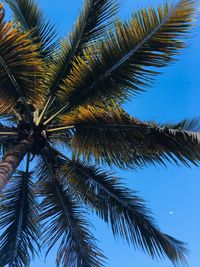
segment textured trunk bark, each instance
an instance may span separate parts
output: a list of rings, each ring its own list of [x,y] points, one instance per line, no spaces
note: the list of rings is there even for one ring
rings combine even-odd
[[[23,140],[10,151],[7,153],[2,161],[0,161],[0,192],[1,192],[9,181],[13,174],[16,170],[18,166],[23,159],[27,152],[28,152],[28,148],[30,147],[30,142],[26,140]]]

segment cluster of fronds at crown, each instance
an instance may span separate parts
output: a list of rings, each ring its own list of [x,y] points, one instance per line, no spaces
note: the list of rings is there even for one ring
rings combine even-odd
[[[185,45],[183,38],[192,24],[195,0],[181,0],[175,5],[166,4],[161,8],[137,11],[129,21],[112,21],[119,5],[113,0],[86,0],[84,8],[67,40],[57,41],[54,25],[46,20],[42,12],[34,0],[6,0],[13,12],[15,22],[4,22],[4,8],[0,7],[0,111],[10,125],[0,124],[0,143],[3,155],[6,149],[14,148],[20,140],[20,130],[25,124],[29,139],[34,137],[34,144],[40,144],[40,139],[33,134],[36,128],[39,137],[43,138],[45,145],[32,155],[41,157],[39,163],[35,165],[35,174],[29,173],[30,153],[28,153],[26,172],[19,172],[5,192],[4,208],[0,220],[0,227],[6,229],[0,238],[0,266],[7,264],[16,267],[29,264],[31,254],[35,254],[39,237],[48,252],[58,242],[56,264],[71,267],[99,267],[104,265],[104,258],[96,245],[95,239],[89,230],[89,224],[82,209],[83,205],[95,212],[98,216],[111,226],[114,235],[119,236],[136,247],[140,247],[153,258],[166,256],[175,264],[185,261],[187,250],[185,244],[161,232],[156,226],[143,200],[124,186],[118,178],[108,172],[104,172],[96,165],[80,161],[81,156],[84,160],[94,159],[99,163],[104,163],[124,168],[141,167],[149,163],[160,163],[165,165],[167,161],[177,164],[182,163],[186,165],[200,163],[200,145],[199,128],[199,120],[182,121],[177,124],[160,124],[152,122],[143,122],[130,116],[118,106],[120,102],[144,90],[151,85],[160,68],[166,66]],[[61,153],[55,141],[64,143],[72,152],[74,157],[70,159]],[[16,105],[17,99],[21,101],[21,108],[27,108],[18,116]],[[39,212],[36,206],[36,190],[41,201]],[[29,112],[28,121],[25,114]],[[35,180],[36,186],[30,180]]]

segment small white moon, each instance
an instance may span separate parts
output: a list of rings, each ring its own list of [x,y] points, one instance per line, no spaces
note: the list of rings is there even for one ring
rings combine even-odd
[[[173,211],[170,211],[169,214],[172,215],[174,214]]]

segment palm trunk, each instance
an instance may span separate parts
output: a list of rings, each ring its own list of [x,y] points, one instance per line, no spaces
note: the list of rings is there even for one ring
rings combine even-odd
[[[28,149],[30,146],[30,142],[27,140],[23,140],[10,151],[6,154],[4,158],[0,163],[0,192],[1,192],[9,181],[13,174],[16,170],[20,163],[21,162],[28,151]]]

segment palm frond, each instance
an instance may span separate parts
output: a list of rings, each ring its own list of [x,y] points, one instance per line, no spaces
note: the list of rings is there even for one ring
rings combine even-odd
[[[119,236],[126,240],[128,243],[132,243],[136,248],[141,248],[153,258],[167,256],[174,264],[183,263],[185,262],[185,255],[187,252],[185,244],[161,232],[155,225],[149,211],[146,207],[143,200],[136,195],[136,193],[131,191],[123,186],[119,180],[106,172],[102,172],[99,168],[74,160],[66,160],[65,164],[60,168],[60,172],[65,177],[72,188],[84,201],[86,205],[91,207],[101,219],[110,224],[113,232],[114,236]]]
[[[55,51],[58,46],[58,41],[56,40],[55,42],[56,36],[57,36],[55,27],[50,21],[46,21],[43,13],[39,7],[36,1],[32,0],[6,0],[6,1],[13,12],[14,14],[15,21],[19,22],[20,24],[20,28],[24,31],[31,31],[31,40],[32,42],[40,45],[40,50],[42,57],[47,58],[49,58]]]
[[[17,101],[20,97],[23,101],[26,108],[28,106],[27,102],[29,101],[33,104],[41,102],[42,96],[42,89],[37,78],[42,76],[43,72],[43,66],[42,62],[39,57],[38,46],[33,44],[29,38],[30,34],[28,33],[22,33],[19,28],[15,26],[13,22],[5,23],[4,20],[4,10],[2,5],[0,8],[0,75],[0,109],[2,114],[8,112],[15,107]]]
[[[116,13],[118,6],[114,0],[86,0],[84,7],[74,27],[73,31],[70,35],[70,41],[64,40],[62,44],[62,50],[55,63],[50,74],[50,86],[49,90],[52,95],[60,88],[59,86],[63,83],[63,79],[65,79],[70,72],[72,65],[73,60],[78,56],[82,55],[84,47],[89,43],[103,37],[105,32],[109,27],[111,23],[110,20]]]
[[[162,125],[161,123],[160,127],[167,127],[172,129],[176,129],[179,130],[177,129],[188,131],[196,132],[200,132],[200,118],[196,118],[198,117],[191,119],[185,119],[177,123],[171,123]]]
[[[82,209],[80,204],[69,189],[68,187],[64,186],[56,175],[56,169],[49,161],[47,164],[47,158],[45,158],[45,165],[48,166],[43,177],[49,172],[49,179],[44,181],[40,184],[40,193],[44,199],[41,204],[41,220],[44,220],[44,225],[46,225],[43,238],[44,242],[48,247],[48,252],[59,240],[60,242],[56,260],[57,266],[80,267],[90,267],[103,266],[101,259],[102,255],[100,251],[96,248],[94,236],[88,231],[90,225],[85,218],[85,214]]]
[[[157,9],[151,8],[139,11],[133,15],[132,19],[123,23],[119,21],[116,25],[116,31],[107,35],[106,39],[95,49],[86,49],[84,53],[85,60],[79,57],[73,64],[73,68],[69,76],[62,87],[62,90],[58,91],[58,95],[63,103],[68,103],[72,106],[67,110],[79,105],[88,104],[114,99],[118,101],[124,101],[132,94],[134,95],[145,90],[145,87],[151,85],[157,72],[158,68],[165,66],[174,59],[179,52],[185,45],[184,38],[187,34],[192,23],[194,11],[194,1],[190,0],[181,0],[175,5],[170,5],[166,4]]]
[[[77,21],[75,24],[72,34],[70,34],[70,43],[72,47],[76,47],[76,51],[75,55],[78,56],[83,51],[81,51],[89,42],[93,42],[102,38],[113,22],[111,19],[115,15],[117,10],[118,10],[118,6],[117,1],[109,0],[86,0],[82,11],[79,16]]]
[[[14,267],[29,266],[30,258],[30,254],[34,255],[38,251],[36,251],[38,243],[39,235],[38,216],[38,212],[37,203],[33,191],[33,184],[31,180],[31,173],[19,171],[13,179],[11,183],[5,192],[3,196],[3,207],[0,213],[0,226],[1,230],[0,243],[0,266],[4,266],[8,265]]]
[[[72,115],[66,115],[61,117],[63,122],[66,126],[72,125],[74,134],[71,140],[71,145],[75,156],[82,157],[87,161],[94,157],[98,163],[102,163],[115,164],[120,167],[124,168],[139,167],[149,163],[157,163],[165,165],[166,161],[179,165],[180,162],[188,166],[191,163],[197,165],[200,159],[200,133],[186,130],[189,126],[191,129],[191,124],[195,125],[195,122],[181,122],[177,129],[166,126],[153,123],[148,123],[142,122],[130,116],[120,108],[116,107],[108,107],[104,109],[100,107],[88,106],[79,108],[76,113],[72,113]]]

